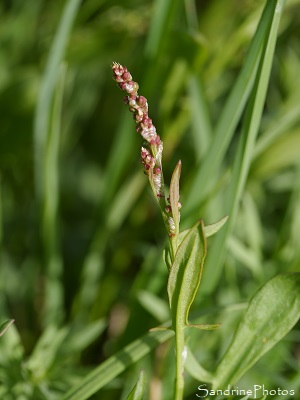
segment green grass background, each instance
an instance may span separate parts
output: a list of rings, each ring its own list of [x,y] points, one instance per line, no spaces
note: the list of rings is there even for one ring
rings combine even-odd
[[[141,335],[169,318],[166,293],[167,272],[161,256],[166,237],[158,208],[153,199],[139,160],[140,136],[135,132],[134,123],[122,101],[123,95],[112,79],[110,66],[113,60],[127,66],[149,103],[149,113],[164,143],[164,171],[167,184],[178,159],[183,163],[181,182],[182,228],[190,227],[197,218],[203,218],[208,225],[228,212],[228,193],[234,178],[233,170],[243,123],[242,117],[225,147],[214,140],[215,133],[223,131],[219,121],[232,88],[237,80],[266,1],[234,0],[223,1],[163,0],[150,1],[90,0],[81,1],[11,0],[0,3],[0,324],[11,317],[17,321],[0,340],[0,398],[5,400],[42,399],[57,399],[92,368]],[[250,167],[231,228],[223,242],[215,238],[209,239],[209,257],[193,312],[205,323],[222,322],[223,326],[216,332],[195,333],[188,340],[197,358],[207,369],[213,369],[228,345],[246,303],[260,286],[279,272],[299,271],[300,181],[300,76],[300,1],[287,0],[280,27],[265,105],[257,139],[250,157]],[[173,381],[174,356],[171,343],[164,343],[124,373],[107,384],[93,399],[125,399],[136,381],[140,369],[144,367],[148,380],[146,398],[169,399],[168,389]],[[300,335],[298,326],[239,381],[239,388],[263,383],[267,388],[300,388]],[[199,383],[187,374],[186,390],[188,399],[194,398]],[[198,177],[204,163],[208,168]]]

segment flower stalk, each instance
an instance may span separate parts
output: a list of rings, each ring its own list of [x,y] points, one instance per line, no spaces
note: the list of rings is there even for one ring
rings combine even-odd
[[[185,345],[185,329],[190,327],[208,330],[216,329],[220,324],[193,325],[188,322],[189,311],[200,285],[204,261],[206,256],[206,238],[217,232],[225,222],[226,217],[212,225],[205,226],[203,221],[199,220],[192,228],[180,233],[179,229],[181,204],[179,200],[180,198],[179,183],[181,171],[181,160],[176,164],[170,183],[169,196],[166,196],[163,176],[162,163],[163,144],[148,113],[148,103],[145,97],[138,94],[139,85],[133,79],[126,67],[114,62],[112,65],[113,77],[122,91],[126,94],[124,101],[132,112],[136,125],[137,132],[143,137],[144,143],[141,149],[141,161],[144,167],[144,171],[147,175],[154,195],[159,204],[164,222],[169,236],[169,245],[164,252],[164,260],[169,272],[167,289],[172,319],[172,329],[175,333],[176,367],[176,373],[174,391],[174,400],[182,400],[184,393],[184,366],[187,349]]]

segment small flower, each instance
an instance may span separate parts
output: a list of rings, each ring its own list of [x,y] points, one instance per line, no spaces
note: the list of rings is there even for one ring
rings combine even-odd
[[[147,174],[150,169],[154,169],[153,168],[155,164],[155,160],[148,149],[144,147],[142,147],[141,150],[141,160]]]

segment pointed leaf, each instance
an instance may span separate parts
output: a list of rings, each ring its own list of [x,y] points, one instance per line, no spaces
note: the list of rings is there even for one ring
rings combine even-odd
[[[208,225],[204,227],[204,232],[206,237],[209,237],[213,235],[219,231],[223,226],[226,222],[228,218],[228,216],[224,216],[224,217],[215,223]]]
[[[179,203],[180,194],[179,191],[179,183],[181,171],[181,161],[179,160],[175,168],[171,179],[170,188],[170,202],[172,213],[173,218],[175,226],[175,235],[177,236],[179,232],[179,224],[180,220]]]
[[[71,330],[65,341],[62,346],[63,347],[61,351],[65,354],[83,351],[85,349],[93,342],[99,337],[106,327],[107,324],[104,318],[82,326],[74,326]]]
[[[3,335],[14,322],[16,320],[12,319],[10,320],[9,320],[3,323],[0,327],[0,338]]]
[[[218,221],[214,223],[209,225],[205,225],[204,228],[205,237],[207,238],[214,235],[216,233],[222,228],[227,221],[228,220],[228,216],[225,216]],[[178,245],[180,245],[190,230],[191,229],[187,229],[179,233],[178,240]],[[168,256],[167,255],[167,253],[166,253],[164,257]]]
[[[145,391],[146,381],[146,376],[144,371],[142,369],[140,372],[139,378],[136,385],[134,387],[127,398],[127,400],[141,400],[144,392]]]
[[[172,330],[168,327],[163,326],[159,326],[157,327],[156,327],[149,329],[149,332],[165,331],[169,331],[173,333],[174,331]]]
[[[188,322],[188,312],[197,292],[201,280],[203,265],[206,254],[206,240],[204,232],[204,225],[202,220],[199,220],[189,231],[178,248],[174,261],[170,271],[168,282],[168,293],[173,322],[176,320],[180,319],[183,324]]]
[[[172,258],[170,250],[169,241],[163,251],[163,260],[169,272],[170,268],[171,270],[172,262]]]
[[[166,320],[170,318],[170,313],[168,304],[165,300],[160,297],[157,296],[149,291],[143,290],[142,290],[137,293],[137,298],[140,304],[155,318],[161,323],[165,322]]]
[[[215,323],[217,324],[188,324],[187,327],[196,328],[200,330],[214,330],[220,327],[222,325],[219,323]]]
[[[220,389],[226,386],[235,384],[239,378],[243,376],[250,367],[256,362],[291,330],[300,317],[300,273],[289,273],[278,275],[265,284],[254,296],[251,300],[244,316],[238,327],[232,342],[216,370],[212,387]]]
[[[192,351],[188,348],[187,355],[186,363],[185,364],[185,368],[192,377],[197,380],[200,381],[209,383],[212,382],[213,377],[211,373],[202,367],[198,362],[194,356]]]

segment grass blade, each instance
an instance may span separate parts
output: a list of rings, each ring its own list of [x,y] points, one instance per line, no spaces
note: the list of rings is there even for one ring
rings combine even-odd
[[[84,400],[88,398],[121,373],[130,366],[143,357],[159,344],[164,342],[172,337],[174,333],[168,330],[166,331],[162,331],[150,332],[141,338],[134,341],[116,354],[108,359],[84,378],[80,384],[69,391],[61,400]]]
[[[7,321],[2,324],[1,323],[0,330],[0,337],[5,333],[14,322],[16,320],[12,319]]]
[[[206,153],[212,138],[212,126],[209,114],[208,107],[201,81],[196,75],[192,75],[189,80],[187,86],[189,94],[191,113],[192,127],[194,135],[195,149],[197,161],[199,161],[204,155]]]
[[[60,123],[65,71],[60,68],[62,63],[72,26],[81,0],[69,0],[66,4],[62,17],[53,42],[45,72],[43,77],[35,114],[34,129],[36,193],[39,201],[42,215],[42,238],[46,262],[47,277],[45,307],[47,319],[44,324],[60,322],[61,314],[63,299],[61,280],[62,268],[62,262],[57,250],[57,229],[58,185],[59,175],[58,170]]]
[[[196,173],[194,180],[190,189],[187,193],[187,197],[185,201],[185,206],[183,212],[189,214],[198,206],[207,194],[210,184],[215,181],[215,175],[221,163],[241,116],[253,85],[261,57],[262,48],[275,12],[276,4],[274,1],[268,1],[262,16],[255,35],[252,41],[242,70],[222,112],[211,143],[201,166]],[[199,193],[199,187],[201,187],[201,191]]]
[[[231,182],[228,188],[226,199],[226,213],[230,216],[227,223],[213,244],[204,273],[203,279],[205,279],[203,286],[208,293],[214,288],[218,281],[221,273],[222,263],[224,256],[226,240],[233,226],[244,186],[246,181],[255,147],[255,143],[262,115],[265,99],[273,58],[274,51],[277,38],[278,28],[283,6],[283,1],[279,0],[274,9],[273,19],[272,24],[265,38],[265,47],[254,87],[247,108],[238,149],[233,170]],[[206,275],[205,271],[209,271]]]
[[[35,114],[34,127],[35,161],[35,170],[36,188],[38,196],[40,197],[43,191],[43,182],[44,160],[45,150],[53,96],[56,84],[59,74],[59,67],[63,59],[65,50],[74,20],[80,4],[82,0],[69,0],[66,4],[50,53],[45,72],[43,77]]]

